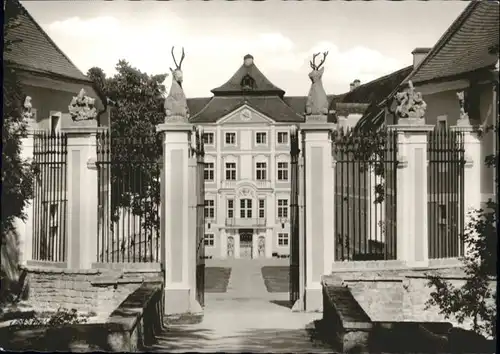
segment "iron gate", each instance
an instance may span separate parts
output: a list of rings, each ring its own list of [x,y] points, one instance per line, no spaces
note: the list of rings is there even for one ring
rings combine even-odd
[[[97,134],[97,139],[98,201],[97,256],[98,262],[160,262],[160,176],[162,168],[162,137],[153,133],[137,136],[120,136],[106,132]]]
[[[204,306],[205,278],[205,243],[204,239],[205,227],[205,188],[204,171],[205,167],[204,158],[204,149],[202,133],[201,129],[198,128],[190,139],[195,139],[194,143],[195,147],[194,151],[196,160],[196,198],[197,202],[196,213],[196,238],[197,242],[196,257],[196,292],[197,300],[202,307]]]
[[[67,236],[67,157],[68,153],[67,144],[67,135],[63,133],[43,132],[34,133],[33,150],[34,183],[33,190],[34,195],[33,208],[33,238],[32,259],[56,262],[64,262],[66,258]]]
[[[290,209],[290,225],[291,231],[290,254],[290,273],[289,280],[290,302],[292,306],[300,297],[300,236],[299,197],[299,166],[298,162],[300,153],[299,144],[298,132],[295,128],[290,135],[290,140],[291,148],[290,152],[291,156],[290,172],[291,182]]]

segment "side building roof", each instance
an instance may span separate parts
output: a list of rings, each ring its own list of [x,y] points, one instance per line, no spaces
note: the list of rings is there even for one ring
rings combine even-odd
[[[5,39],[14,41],[9,51],[4,52],[4,60],[8,62],[15,67],[29,71],[58,76],[89,83],[92,81],[80,71],[75,65],[53,41],[34,19],[28,11],[16,0],[7,0],[5,6],[18,7],[10,11],[17,12],[18,16],[11,20],[16,21],[16,25],[10,30]]]

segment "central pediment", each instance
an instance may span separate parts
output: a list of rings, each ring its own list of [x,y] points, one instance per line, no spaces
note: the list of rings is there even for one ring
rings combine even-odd
[[[257,111],[253,108],[247,104],[244,105],[227,114],[216,121],[219,124],[260,124],[269,125],[275,123],[272,119]]]

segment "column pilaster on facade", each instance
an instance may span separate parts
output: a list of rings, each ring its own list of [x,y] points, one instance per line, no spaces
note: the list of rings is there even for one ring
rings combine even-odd
[[[165,314],[198,313],[202,312],[202,307],[196,299],[196,231],[197,223],[195,211],[191,210],[194,202],[196,183],[192,178],[196,178],[190,155],[190,136],[193,130],[193,125],[185,122],[174,122],[157,125],[157,132],[163,133],[163,163],[164,167],[162,185],[164,193],[161,204],[162,212],[161,232],[165,271]]]
[[[305,247],[306,253],[305,258],[306,262],[305,311],[322,311],[322,297],[321,276],[331,273],[334,260],[334,175],[334,164],[332,164],[331,145],[331,132],[336,128],[335,124],[327,123],[326,116],[306,116],[306,122],[300,126],[303,136],[303,155],[306,162],[305,167],[305,203],[307,207],[305,211]]]
[[[484,160],[481,153],[481,140],[477,131],[469,124],[462,124],[449,128],[453,131],[461,133],[463,138],[464,157],[465,161],[463,181],[464,189],[463,193],[464,203],[464,209],[462,213],[465,217],[463,222],[465,227],[468,225],[475,210],[481,209],[482,200],[481,193],[481,185],[477,182],[481,180],[481,170],[484,165]],[[468,253],[467,244],[463,252]]]
[[[416,121],[400,119],[400,124],[389,126],[389,130],[395,130],[397,135],[398,160],[399,160],[397,175],[397,259],[404,261],[409,267],[428,267],[428,190],[427,179],[428,158],[427,153],[428,133],[434,129],[433,125],[422,124],[423,120]]]
[[[97,127],[95,120],[92,123],[84,126],[73,126],[62,129],[67,135],[67,147],[68,153],[67,157],[68,219],[68,231],[67,253],[67,267],[74,269],[90,269],[93,263],[97,261],[97,243],[96,234],[98,227],[98,172],[96,164],[97,158],[97,134],[107,128]]]

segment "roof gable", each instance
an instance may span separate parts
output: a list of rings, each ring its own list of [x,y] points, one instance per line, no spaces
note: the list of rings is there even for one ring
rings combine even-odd
[[[219,87],[215,88],[210,91],[216,96],[229,96],[244,95],[248,96],[263,95],[276,95],[282,97],[284,96],[285,92],[270,82],[254,63],[252,55],[247,55],[244,62],[236,72],[226,83]]]
[[[269,125],[274,123],[274,121],[256,110],[252,107],[247,104],[243,104],[243,105],[235,110],[224,117],[220,118],[217,122],[219,124],[262,124]]]
[[[33,18],[25,8],[16,0],[8,0],[6,6],[17,6],[19,10],[17,21],[19,25],[10,30],[6,38],[17,41],[11,45],[11,50],[4,53],[4,60],[8,61],[14,66],[24,70],[57,75],[72,79],[88,82],[90,81],[71,61],[52,40]]]

